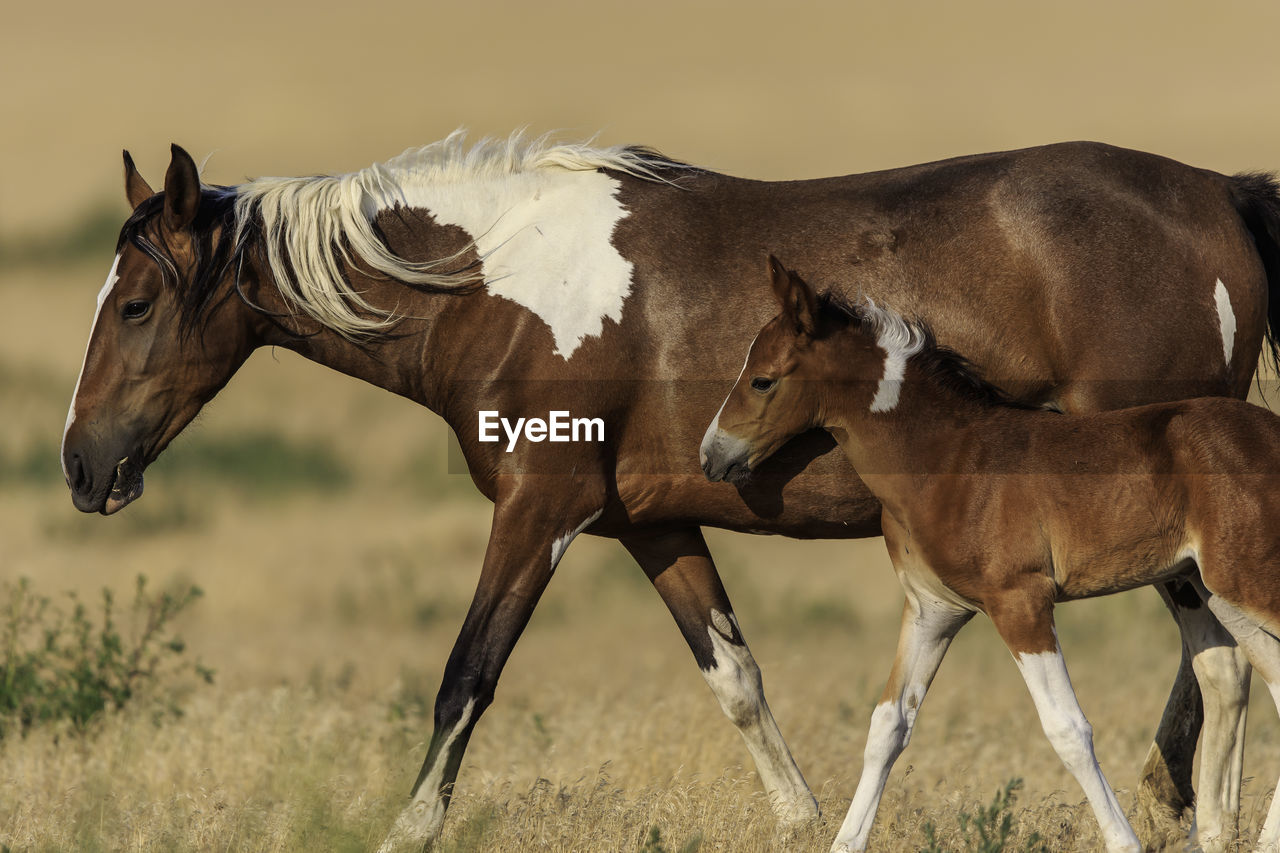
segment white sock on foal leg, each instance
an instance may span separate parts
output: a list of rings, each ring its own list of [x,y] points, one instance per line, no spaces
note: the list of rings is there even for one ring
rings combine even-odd
[[[1224,626],[1234,637],[1260,676],[1266,683],[1276,706],[1280,711],[1280,641],[1255,619],[1217,595],[1211,595],[1208,602],[1210,608]],[[1268,812],[1258,838],[1256,851],[1280,851],[1280,797],[1274,794]],[[1280,781],[1276,789],[1280,792]]]
[[[953,637],[973,615],[971,611],[959,611],[918,597],[909,592],[903,616],[897,653],[884,697],[872,714],[864,755],[864,766],[854,798],[831,849],[835,853],[865,850],[878,806],[889,774],[894,762],[908,744],[920,706]]]
[[[1028,654],[1022,652],[1014,657],[1031,693],[1045,733],[1062,761],[1082,787],[1099,823],[1108,851],[1139,851],[1141,847],[1098,763],[1093,749],[1092,730],[1079,705],[1060,650]]]

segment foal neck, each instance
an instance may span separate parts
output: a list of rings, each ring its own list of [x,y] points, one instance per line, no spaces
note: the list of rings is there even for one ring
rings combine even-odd
[[[1000,424],[1024,407],[981,379],[962,358],[927,341],[918,349],[906,356],[887,349],[882,376],[870,393],[832,393],[824,403],[825,422],[861,476],[875,492],[874,478],[886,475],[916,476],[950,470],[949,460],[978,441],[999,440]]]

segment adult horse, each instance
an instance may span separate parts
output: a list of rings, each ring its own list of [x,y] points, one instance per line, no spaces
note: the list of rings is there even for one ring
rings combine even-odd
[[[389,842],[437,837],[470,733],[490,701],[502,668],[568,543],[581,531],[620,539],[669,607],[715,696],[746,741],[774,806],[783,820],[806,820],[817,806],[768,710],[760,679],[698,526],[806,537],[861,537],[879,533],[879,506],[823,433],[802,436],[741,487],[707,483],[698,465],[698,441],[740,367],[726,356],[771,312],[759,271],[767,249],[781,254],[818,287],[858,291],[931,323],[941,342],[965,353],[1008,390],[1033,403],[1074,412],[1209,393],[1245,396],[1267,330],[1269,281],[1280,281],[1280,204],[1273,183],[1257,177],[1226,177],[1153,156],[1094,144],[1072,144],[977,156],[868,175],[780,184],[741,180],[671,162],[646,149],[487,142],[468,149],[458,135],[348,176],[254,180],[236,187],[203,186],[191,157],[175,145],[162,192],[154,194],[125,153],[129,217],[105,285],[65,429],[61,458],[76,507],[115,513],[142,493],[143,471],[259,345],[278,345],[417,401],[445,418],[457,435],[476,486],[495,503],[491,535],[472,604],[445,668],[425,763]],[[1248,668],[1231,640],[1193,596],[1171,587],[1162,592],[1183,629],[1213,638],[1192,661],[1187,650],[1143,779],[1165,829],[1191,800],[1190,763],[1202,715],[1193,670],[1205,692],[1206,748],[1231,757],[1226,778],[1202,779],[1202,799],[1235,814]],[[530,419],[557,411],[604,421],[604,441],[544,441],[527,430],[515,442],[484,440],[481,418]]]

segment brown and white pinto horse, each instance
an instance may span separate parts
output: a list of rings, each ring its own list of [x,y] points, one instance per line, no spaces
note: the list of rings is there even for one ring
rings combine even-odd
[[[1225,177],[1154,156],[1088,143],[971,157],[862,176],[776,184],[736,179],[668,161],[648,150],[491,141],[469,148],[456,136],[343,177],[257,179],[235,187],[203,186],[191,157],[175,146],[162,193],[154,193],[126,158],[126,189],[131,206],[99,305],[64,436],[62,459],[76,507],[111,514],[142,494],[143,471],[258,346],[276,345],[419,402],[445,418],[458,436],[474,483],[495,504],[491,537],[474,598],[446,666],[425,763],[391,840],[437,837],[468,739],[522,630],[566,547],[581,532],[617,538],[634,556],[669,608],[715,696],[744,737],[775,808],[785,821],[811,820],[818,808],[767,707],[758,673],[702,537],[700,525],[804,537],[861,537],[880,533],[880,505],[821,431],[794,441],[743,488],[708,483],[697,467],[697,441],[740,367],[727,352],[768,315],[763,283],[748,286],[768,247],[785,253],[818,284],[849,286],[931,320],[941,339],[967,353],[1028,402],[1075,411],[1212,393],[1244,396],[1267,330],[1269,282],[1279,281],[1277,191],[1266,179]],[[1184,661],[1144,777],[1159,818],[1176,817],[1191,798],[1189,773],[1202,711],[1191,668],[1204,671],[1207,748],[1235,757],[1248,675],[1230,640],[1195,597],[1165,590],[1182,627],[1218,638],[1218,645]],[[552,410],[604,422],[604,441],[501,440],[482,440],[480,418],[545,418]],[[1226,780],[1206,794],[1233,804],[1239,789]]]
[[[864,851],[889,769],[908,743],[920,706],[952,638],[976,611],[986,612],[1009,648],[1029,688],[1047,737],[1089,797],[1109,851],[1141,849],[1094,757],[1090,727],[1076,700],[1054,629],[1053,604],[1178,579],[1188,580],[1237,641],[1280,703],[1280,544],[1273,520],[1280,514],[1280,416],[1237,399],[1203,398],[1086,415],[1063,415],[1019,404],[979,378],[954,352],[937,347],[927,329],[886,309],[815,296],[807,284],[771,259],[774,287],[783,311],[763,328],[749,349],[743,372],[703,439],[703,468],[711,480],[743,478],[795,436],[819,426],[829,431],[882,506],[882,527],[895,570],[906,593],[898,650],[886,688],[872,716],[861,780],[832,851]],[[1275,798],[1259,838],[1259,850],[1280,850],[1280,801]]]

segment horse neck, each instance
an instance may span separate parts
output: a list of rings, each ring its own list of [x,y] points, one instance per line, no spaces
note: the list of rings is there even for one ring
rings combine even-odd
[[[891,489],[892,478],[946,469],[948,458],[957,450],[971,447],[973,439],[988,434],[980,427],[1001,416],[1005,410],[947,386],[921,369],[915,357],[908,362],[903,378],[897,382],[896,397],[883,379],[874,390],[875,399],[863,394],[832,394],[824,403],[823,425],[831,431],[859,474],[878,497],[885,499],[881,491]],[[878,402],[880,410],[872,411],[871,398]]]
[[[348,338],[302,314],[284,300],[265,265],[254,263],[257,285],[245,289],[248,300],[260,310],[260,345],[285,347],[316,363],[418,402],[435,412],[441,413],[450,376],[449,365],[453,363],[438,342],[449,337],[441,329],[449,301],[464,298],[450,294],[425,294],[399,282],[368,276],[347,265],[346,274],[354,289],[362,293],[372,305],[393,306],[401,320],[383,333],[360,340]]]

